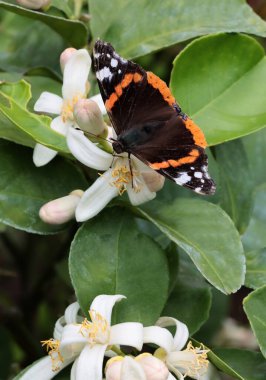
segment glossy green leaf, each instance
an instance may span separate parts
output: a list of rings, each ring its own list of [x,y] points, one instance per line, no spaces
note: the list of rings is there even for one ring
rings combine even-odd
[[[4,10],[0,8],[1,28],[0,61],[0,69],[10,72],[15,72],[24,73],[32,68],[41,67],[45,67],[50,69],[59,73],[59,58],[61,53],[67,46],[67,44],[60,35],[55,32],[46,25],[36,20],[29,21],[29,19]],[[52,46],[52,54],[51,51],[51,44]]]
[[[232,376],[237,379],[244,380],[265,380],[266,366],[266,362],[262,355],[259,353],[246,350],[234,349],[216,349],[208,355],[212,362],[222,371]]]
[[[152,222],[172,240],[184,250],[190,257],[202,274],[207,280],[224,293],[230,293],[235,291],[244,283],[245,259],[239,235],[234,225],[228,215],[221,209],[217,206],[208,202],[197,199],[191,199],[179,198],[167,204],[156,201],[151,202],[138,209],[140,215]]]
[[[146,54],[164,47],[202,35],[219,32],[243,32],[266,36],[266,25],[251,9],[244,0],[231,0],[229,4],[227,0],[222,0],[214,2],[211,0],[184,0],[180,1],[172,0],[156,1],[144,0],[136,0],[133,2],[129,0],[113,0],[109,2],[105,0],[89,0],[90,12],[92,16],[91,23],[91,28],[94,39],[100,37],[114,44],[119,53],[127,57],[134,57]]]
[[[20,82],[14,83],[4,83],[0,84],[0,120],[3,119],[3,123],[5,130],[11,122],[18,130],[23,132],[33,140],[45,145],[55,150],[62,152],[69,152],[66,144],[65,137],[57,133],[50,128],[51,118],[44,116],[40,116],[27,110],[27,104],[31,96],[30,85],[22,79]],[[5,137],[2,130],[2,137]]]
[[[78,21],[74,20],[70,20],[59,17],[48,15],[42,12],[35,11],[21,7],[17,5],[9,4],[8,2],[0,1],[0,8],[7,10],[21,16],[27,17],[27,18],[40,21],[47,25],[59,34],[71,45],[76,48],[80,48],[86,45],[88,32],[84,24]]]
[[[48,165],[41,168],[36,168],[32,161],[32,150],[0,139],[0,222],[19,229],[30,232],[44,234],[56,232],[65,228],[65,225],[54,226],[43,223],[40,219],[38,214],[41,206],[50,200],[64,196],[68,194],[72,191],[79,188],[86,189],[87,184],[83,177],[73,164],[62,159],[58,158]]]
[[[246,273],[245,284],[247,287],[255,289],[262,286],[266,284],[266,248],[261,249],[253,251],[246,252],[246,258],[247,268]]]
[[[116,306],[114,316],[116,321],[139,321],[147,325],[154,324],[161,312],[167,299],[169,278],[167,262],[162,249],[150,238],[139,231],[135,223],[133,215],[121,210],[112,208],[82,226],[77,233],[71,245],[69,266],[71,279],[79,302],[85,313],[96,295],[103,294],[123,294],[128,298]]]
[[[260,347],[262,353],[266,358],[266,283],[263,287],[259,288],[251,293],[244,299],[243,303],[244,309],[246,313],[250,323],[253,331],[256,337]]]
[[[252,175],[255,186],[260,185],[266,182],[265,158],[266,134],[266,130],[265,128],[246,137],[242,139],[242,140],[248,159],[250,167],[252,170]]]
[[[253,38],[243,35],[222,34],[199,38],[186,47],[177,57],[174,62],[170,85],[174,95],[182,107],[198,124],[204,132],[209,145],[214,145],[252,133],[266,126],[266,113],[265,109],[266,99],[266,60],[263,48]]]
[[[208,318],[211,304],[211,289],[199,272],[197,270],[189,258],[183,254],[180,255],[179,266],[179,272],[177,276],[177,280],[173,290],[161,315],[171,316],[183,322],[188,326],[190,335],[194,334]]]
[[[249,225],[245,233],[242,238],[242,240],[245,250],[248,251],[258,250],[262,248],[266,247],[266,233],[265,235],[266,227],[266,211],[265,207],[266,201],[266,184],[263,184],[256,189],[254,193],[254,205]]]
[[[252,205],[253,178],[252,172],[249,166],[249,163],[241,140],[236,140],[220,145],[215,148],[215,155],[220,172],[220,202],[221,206],[231,217],[241,234],[244,232],[249,222]]]

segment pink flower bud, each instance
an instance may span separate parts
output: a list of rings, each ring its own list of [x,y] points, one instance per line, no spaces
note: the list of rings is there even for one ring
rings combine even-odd
[[[39,211],[39,215],[42,220],[46,223],[51,224],[61,224],[65,223],[74,218],[76,208],[79,202],[81,197],[83,194],[83,190],[75,190],[68,195],[51,201],[43,205]]]
[[[22,6],[26,8],[32,9],[34,10],[38,10],[38,9],[47,7],[50,4],[51,0],[17,0],[17,3]]]
[[[66,64],[69,59],[72,55],[77,49],[73,48],[68,48],[66,49],[61,53],[60,58],[60,64],[61,70],[63,73]]]
[[[160,360],[148,353],[144,353],[139,355],[134,359],[141,365],[145,373],[146,377],[147,380],[165,380],[167,379],[169,375],[169,371],[165,364]]]
[[[106,380],[120,380],[121,376],[121,372],[124,358],[121,356],[117,356],[108,360],[106,367]]]
[[[154,171],[145,171],[141,173],[144,180],[147,186],[151,192],[156,192],[162,189],[163,186],[165,181],[165,177],[158,173]]]
[[[76,121],[79,126],[84,132],[88,132],[92,134],[97,136],[102,134],[106,127],[99,107],[96,102],[88,99],[81,99],[74,105],[74,117]]]

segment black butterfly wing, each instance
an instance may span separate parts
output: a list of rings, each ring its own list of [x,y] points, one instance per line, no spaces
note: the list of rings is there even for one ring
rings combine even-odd
[[[207,157],[204,151],[206,143],[203,133],[195,123],[182,112],[167,86],[162,80],[152,73],[144,70],[138,65],[119,56],[110,44],[97,40],[94,50],[94,64],[101,93],[114,128],[118,136],[117,140],[123,145],[125,151],[134,155],[155,170],[179,184],[202,194],[212,194],[215,190],[215,186],[207,172],[208,164]]]

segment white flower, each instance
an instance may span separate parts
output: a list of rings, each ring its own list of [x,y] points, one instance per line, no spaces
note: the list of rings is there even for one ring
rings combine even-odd
[[[169,371],[163,362],[152,355],[148,353],[143,353],[134,358],[127,356],[126,357],[118,356],[114,357],[107,362],[106,369],[106,380],[167,380],[169,375]]]
[[[191,342],[189,342],[186,349],[182,350],[188,339],[189,333],[186,325],[175,319],[170,317],[161,317],[157,322],[155,326],[144,328],[144,343],[153,343],[161,347],[155,352],[154,355],[164,361],[169,370],[176,375],[179,380],[183,380],[187,376],[188,376],[194,379],[200,380],[208,368],[207,350],[203,349],[203,347],[198,347],[194,348]],[[167,329],[163,327],[176,326],[176,330],[174,338]],[[175,379],[170,373],[168,380]]]
[[[72,154],[81,162],[85,165],[96,170],[105,171],[84,194],[76,209],[76,217],[77,221],[84,221],[89,219],[98,214],[112,199],[126,190],[128,194],[130,201],[135,206],[153,199],[156,195],[156,193],[162,186],[164,182],[164,178],[144,164],[132,155],[130,164],[126,154],[117,157],[100,149],[96,145],[86,138],[83,132],[79,130],[69,129],[67,136],[67,140],[68,146]]]
[[[60,224],[65,223],[74,218],[76,208],[80,200],[80,199],[84,192],[81,190],[74,190],[68,195],[51,201],[43,205],[39,211],[39,215],[42,220],[46,223],[53,224]]]
[[[122,323],[111,326],[111,315],[114,304],[125,297],[121,295],[100,295],[95,298],[91,305],[89,312],[91,321],[82,318],[78,315],[79,307],[78,303],[74,303],[67,308],[64,316],[59,319],[56,323],[54,331],[54,338],[43,342],[49,352],[49,356],[42,359],[32,366],[21,376],[20,380],[30,380],[34,379],[45,380],[51,379],[63,368],[74,361],[71,371],[71,380],[102,380],[102,369],[104,356],[108,346],[123,345],[131,346],[141,351],[143,340],[143,328],[142,324],[135,322]]]
[[[62,135],[66,136],[68,129],[77,125],[73,115],[75,105],[78,101],[78,100],[86,98],[88,90],[88,76],[91,66],[91,59],[86,49],[75,50],[71,49],[68,49],[61,54],[63,58],[61,64],[63,68],[63,76],[62,97],[48,92],[43,92],[35,104],[34,111],[58,115],[59,115],[51,121],[51,128]],[[57,153],[56,151],[37,143],[34,149],[33,158],[34,164],[39,167],[44,165],[51,161],[55,157]],[[100,109],[104,109],[102,100],[100,95],[90,98],[99,105]]]

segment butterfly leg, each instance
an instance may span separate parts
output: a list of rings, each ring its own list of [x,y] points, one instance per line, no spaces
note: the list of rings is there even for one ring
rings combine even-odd
[[[130,153],[128,153],[129,167],[130,168],[131,180],[132,189],[134,188],[133,179],[133,174],[132,163]]]

